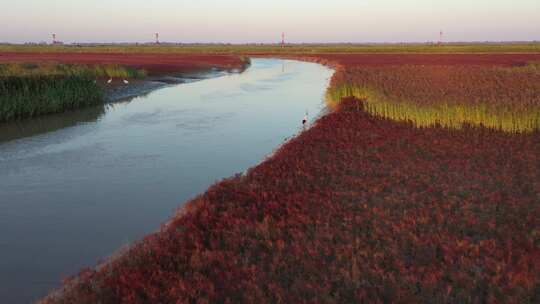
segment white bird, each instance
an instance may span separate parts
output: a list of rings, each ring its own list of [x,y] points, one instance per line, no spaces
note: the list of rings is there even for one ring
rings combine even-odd
[[[125,79],[123,81],[124,84],[129,84],[129,81]]]
[[[107,85],[108,84],[112,83],[113,79],[111,78],[107,81]]]

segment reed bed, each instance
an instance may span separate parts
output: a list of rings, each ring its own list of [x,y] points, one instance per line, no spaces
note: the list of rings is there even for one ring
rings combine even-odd
[[[399,121],[412,121],[418,128],[439,125],[450,128],[461,128],[465,125],[470,124],[515,133],[532,132],[540,129],[540,68],[538,63],[532,63],[527,65],[513,68],[468,66],[403,66],[381,67],[357,67],[339,71],[335,76],[332,84],[327,93],[327,102],[333,108],[344,97],[355,97],[365,102],[365,110],[374,115]]]
[[[65,64],[50,62],[41,62],[39,63],[12,63],[0,64],[0,122],[34,117],[46,114],[57,113],[103,103],[104,97],[103,88],[96,83],[96,78],[141,78],[146,77],[146,71],[130,67],[118,65],[85,65]]]
[[[92,78],[81,76],[70,76],[66,77],[52,76],[26,76],[24,77],[0,77],[0,122],[33,117],[45,114],[57,113],[98,104],[103,103],[103,90],[96,84]]]
[[[126,66],[122,66],[117,64],[99,65],[66,64],[50,62],[41,62],[39,63],[12,63],[0,64],[0,77],[15,77],[38,76],[75,76],[101,78],[106,77],[129,78],[143,78],[147,76],[147,72],[142,69],[138,69]]]

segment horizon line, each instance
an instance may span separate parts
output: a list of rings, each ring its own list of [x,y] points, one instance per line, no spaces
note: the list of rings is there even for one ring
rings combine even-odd
[[[14,42],[0,41],[0,45],[7,45],[22,46],[26,45],[59,46],[97,45],[152,45],[156,46],[163,45],[278,45],[278,46],[283,44],[280,42],[245,42],[241,43],[235,42],[179,42],[165,41],[157,43],[152,41],[136,42],[121,41],[117,42],[66,42],[58,41],[58,43],[53,43],[46,41],[40,41]],[[490,44],[502,44],[509,43],[513,44],[524,43],[540,43],[540,40],[463,40],[445,41],[441,42],[434,40],[432,41],[420,41],[398,42],[372,42],[368,41],[364,42],[349,42],[345,41],[339,42],[286,42],[285,45],[352,45],[392,45],[415,44]]]

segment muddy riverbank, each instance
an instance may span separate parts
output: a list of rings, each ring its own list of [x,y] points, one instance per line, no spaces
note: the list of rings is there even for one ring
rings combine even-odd
[[[112,79],[112,83],[108,83],[108,79],[101,79],[97,81],[104,90],[105,94],[105,102],[114,102],[121,101],[136,97],[145,95],[153,91],[167,86],[181,84],[190,83],[222,76],[232,73],[241,73],[250,66],[249,61],[246,61],[245,65],[237,68],[229,69],[225,69],[214,67],[205,70],[186,72],[178,71],[174,73],[167,73],[159,75],[150,76],[143,79],[129,79],[126,84],[123,79]]]

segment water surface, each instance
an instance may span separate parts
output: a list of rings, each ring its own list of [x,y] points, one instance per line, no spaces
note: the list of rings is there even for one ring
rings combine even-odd
[[[45,295],[49,290],[58,286],[61,278],[75,273],[83,267],[94,266],[97,260],[157,229],[182,203],[200,193],[217,180],[239,173],[260,162],[287,138],[299,132],[306,109],[312,122],[324,107],[323,97],[332,71],[318,64],[272,59],[254,59],[250,68],[242,73],[164,88],[133,100],[14,124],[0,126],[0,298],[2,303],[28,303]]]

